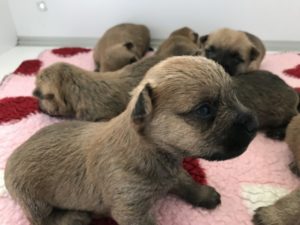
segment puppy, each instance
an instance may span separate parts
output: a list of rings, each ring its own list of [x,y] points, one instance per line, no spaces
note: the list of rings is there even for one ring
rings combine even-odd
[[[55,64],[45,69],[37,76],[36,83],[36,88],[33,94],[39,99],[39,106],[42,111],[52,116],[74,117],[80,120],[93,121],[108,120],[122,112],[125,108],[130,98],[129,92],[142,80],[146,72],[154,65],[171,55],[160,54],[140,60],[117,71],[100,73],[87,71],[72,65],[64,63]],[[183,51],[179,51],[176,44],[169,46],[169,50],[175,55],[193,54],[195,52]],[[172,48],[177,49],[173,51]]]
[[[156,52],[157,55],[161,55],[167,57],[174,56],[174,55],[178,56],[187,55],[201,55],[201,50],[199,46],[199,35],[191,29],[188,27],[183,27],[171,33],[169,37],[161,44]]]
[[[261,63],[265,55],[265,47],[262,41],[257,37],[247,32],[233,30],[228,28],[224,28],[215,31],[207,35],[201,37],[200,40],[203,50],[202,54],[206,57],[212,59],[220,64],[224,67],[225,71],[232,75],[243,73],[259,69]]]
[[[282,140],[284,137],[286,128],[292,117],[298,113],[297,108],[299,104],[299,97],[295,90],[287,85],[282,79],[268,71],[254,71],[242,74],[233,77],[238,98],[244,105],[256,113],[259,124],[259,129],[266,132],[266,135],[271,138]]]
[[[33,93],[39,100],[39,106],[42,111],[52,116],[58,116],[74,118],[81,120],[91,121],[108,120],[122,112],[126,107],[130,99],[130,92],[143,78],[146,72],[163,58],[159,56],[153,56],[141,60],[120,70],[113,72],[107,72],[101,73],[87,71],[73,65],[62,63],[56,63],[43,70],[36,78],[36,87]]]
[[[300,187],[292,192],[288,195],[279,200],[272,205],[267,207],[262,207],[257,210],[253,218],[253,222],[257,225],[300,225]],[[294,162],[290,165],[292,172],[299,176],[300,166],[300,115],[296,115],[291,121],[287,128],[285,141],[286,141],[288,145],[294,156]]]
[[[182,168],[181,163],[184,157],[199,157],[210,160],[223,160],[235,157],[243,153],[254,136],[257,126],[256,118],[238,101],[232,88],[232,80],[219,65],[204,57],[172,57],[160,63],[147,72],[146,77],[133,92],[133,96],[125,111],[110,121],[97,123],[77,121],[69,121],[43,128],[22,145],[10,156],[5,169],[5,184],[12,197],[19,203],[31,223],[37,225],[68,224],[79,224],[84,225],[89,223],[91,214],[112,216],[119,225],[156,225],[151,210],[156,201],[169,193],[173,194],[193,205],[211,209],[220,204],[220,196],[212,187],[197,184]]]
[[[106,31],[99,41],[94,49],[94,59],[96,66],[96,71],[99,71],[99,66],[101,72],[108,71],[115,71],[142,58],[148,49],[150,45],[150,33],[147,27],[143,25],[124,23],[115,26]]]

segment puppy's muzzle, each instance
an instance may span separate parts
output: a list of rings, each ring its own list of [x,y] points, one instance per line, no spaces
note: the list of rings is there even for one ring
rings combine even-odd
[[[243,153],[247,148],[249,144],[255,136],[258,129],[258,124],[256,116],[250,113],[246,112],[242,112],[237,115],[233,122],[232,126],[229,128],[228,133],[223,142],[224,146],[225,154],[225,159],[232,158],[237,156]]]
[[[233,158],[238,156],[242,154],[247,148],[249,144],[255,136],[258,129],[258,124],[256,116],[250,113],[246,112],[242,112],[237,114],[233,121],[232,125],[227,130],[223,130],[227,133],[223,137],[219,142],[222,147],[222,150],[216,152],[212,155],[205,159],[212,160],[225,160]]]

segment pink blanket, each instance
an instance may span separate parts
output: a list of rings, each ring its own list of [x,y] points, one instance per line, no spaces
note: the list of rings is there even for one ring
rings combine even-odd
[[[218,190],[222,197],[222,204],[216,209],[211,211],[195,208],[174,197],[169,196],[163,199],[156,205],[155,210],[159,224],[168,225],[250,225],[253,212],[256,208],[270,204],[299,185],[299,180],[289,172],[288,165],[291,160],[291,155],[285,143],[268,139],[262,134],[258,134],[244,154],[238,158],[221,162],[209,162],[201,159],[201,164],[205,172],[207,182]],[[5,165],[7,159],[14,149],[25,141],[38,130],[43,127],[60,121],[39,112],[36,108],[37,101],[31,95],[34,85],[35,75],[39,70],[59,61],[71,63],[88,70],[93,70],[92,52],[88,49],[76,48],[66,48],[43,52],[37,59],[23,62],[15,72],[5,78],[0,85],[0,225],[25,225],[29,224],[19,207],[10,197],[5,187],[3,178]],[[294,88],[300,88],[300,56],[294,53],[267,54],[261,68],[269,70],[278,75]],[[114,224],[109,220],[105,220],[93,224]],[[201,181],[203,175],[197,175]]]

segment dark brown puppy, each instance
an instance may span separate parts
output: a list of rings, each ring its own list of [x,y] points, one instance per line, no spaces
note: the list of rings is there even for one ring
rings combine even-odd
[[[150,44],[150,33],[147,27],[143,25],[132,24],[128,23],[124,23],[115,26],[106,31],[97,44],[94,49],[94,59],[96,66],[96,71],[99,71],[99,66],[101,72],[108,71],[115,71],[142,58],[146,52],[149,48]]]
[[[191,29],[187,27],[183,27],[171,33],[169,37],[160,45],[156,52],[157,55],[161,55],[167,57],[174,56],[174,55],[178,56],[185,55],[201,55],[201,50],[199,46],[199,35]]]
[[[128,65],[117,71],[100,73],[87,71],[72,65],[64,63],[59,63],[51,66],[42,71],[37,77],[34,95],[38,97],[41,110],[48,114],[53,116],[74,117],[81,120],[93,121],[104,120],[108,120],[122,112],[125,108],[130,98],[129,92],[142,80],[145,74],[152,66],[171,55],[155,55],[151,57],[145,58],[131,65]],[[184,48],[178,49],[177,44],[173,42],[174,44],[169,46],[169,50],[173,53],[173,56],[179,56],[189,54],[193,54],[194,52],[188,51]],[[172,52],[172,48],[177,49]]]
[[[253,71],[233,77],[237,91],[237,95],[240,101],[247,107],[256,113],[259,124],[259,129],[266,132],[266,135],[271,138],[282,140],[284,137],[286,128],[292,117],[298,113],[297,108],[299,104],[299,97],[296,91],[285,83],[282,79],[268,71]]]
[[[232,75],[243,73],[259,69],[261,63],[264,57],[266,51],[263,42],[257,37],[251,34],[246,32],[224,28],[215,31],[207,35],[201,37],[200,40],[203,50],[202,54],[206,57],[212,59],[220,64],[224,67],[225,71]]]
[[[223,160],[235,157],[243,153],[255,134],[257,123],[254,116],[242,105],[237,100],[232,87],[232,80],[219,65],[210,60],[200,57],[172,57],[155,66],[147,73],[146,77],[134,91],[133,96],[125,111],[110,121],[97,123],[73,121],[52,125],[39,131],[13,153],[7,163],[5,171],[5,184],[10,194],[21,206],[33,225],[48,225],[59,224],[70,225],[75,223],[84,225],[89,223],[90,213],[112,216],[119,225],[152,225],[156,224],[152,214],[152,207],[156,201],[169,193],[176,195],[194,206],[201,206],[207,208],[215,208],[220,202],[220,196],[212,187],[198,184],[182,169],[181,163],[184,157],[192,156],[213,160]]]
[[[300,187],[292,192],[288,195],[282,198],[276,202],[272,205],[267,207],[262,207],[257,210],[253,218],[253,222],[257,225],[300,225]],[[291,168],[292,172],[299,176],[300,174],[300,116],[299,114],[293,118],[287,128],[285,140],[293,154],[294,160],[291,164]]]
[[[141,60],[120,70],[113,72],[105,72],[103,73],[87,71],[73,65],[64,63],[57,63],[46,68],[37,76],[36,83],[36,88],[33,94],[39,99],[39,106],[42,111],[52,116],[75,117],[76,119],[90,121],[107,120],[121,113],[126,107],[130,99],[130,93],[138,84],[143,78],[146,72],[154,65],[161,61],[163,57],[157,56],[153,56]]]

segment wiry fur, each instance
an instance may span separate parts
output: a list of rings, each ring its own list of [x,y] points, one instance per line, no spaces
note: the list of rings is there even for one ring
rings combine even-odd
[[[133,92],[133,96],[125,111],[110,121],[97,123],[74,121],[65,122],[44,128],[15,150],[8,160],[5,171],[5,183],[10,194],[21,206],[31,223],[35,225],[54,225],[88,224],[91,214],[111,216],[121,225],[152,225],[156,224],[151,212],[153,204],[168,193],[174,194],[195,206],[214,208],[220,203],[220,196],[212,187],[197,184],[181,167],[182,158],[190,156],[199,157],[211,160],[222,160],[237,156],[244,152],[255,133],[257,124],[255,118],[245,107],[238,102],[232,87],[231,79],[220,66],[209,60],[199,57],[173,57],[160,63],[147,72],[146,77]],[[209,106],[211,111],[204,109]]]
[[[107,30],[98,42],[94,49],[94,59],[96,66],[96,71],[99,71],[99,67],[101,72],[110,71],[115,71],[142,58],[150,46],[150,30],[145,26],[136,24],[124,23],[114,26]]]
[[[202,54],[204,56],[214,60],[223,66],[226,72],[227,72],[231,75],[235,75],[259,69],[261,63],[265,55],[265,48],[263,42],[257,37],[247,32],[239,31],[227,28],[222,28],[200,38],[201,45],[203,49]]]
[[[254,215],[253,220],[256,225],[300,225],[300,188],[298,188],[292,192],[288,195],[282,198],[272,205],[271,206],[259,208]],[[300,115],[296,115],[291,121],[287,128],[285,141],[286,141],[289,147],[292,152],[294,157],[294,161],[290,165],[292,172],[298,176],[300,175]]]
[[[297,108],[299,104],[299,97],[296,91],[285,83],[282,79],[268,71],[253,71],[247,73],[241,74],[233,78],[235,82],[235,86],[237,90],[237,95],[240,101],[247,107],[256,113],[258,119],[260,131],[261,130],[265,131],[268,137],[279,139],[284,139],[286,128],[291,119],[298,113]]]
[[[165,56],[167,57],[172,56],[193,55],[201,55],[201,50],[199,46],[199,35],[191,29],[188,27],[183,27],[171,33],[169,37],[160,45],[156,53],[156,54]]]

